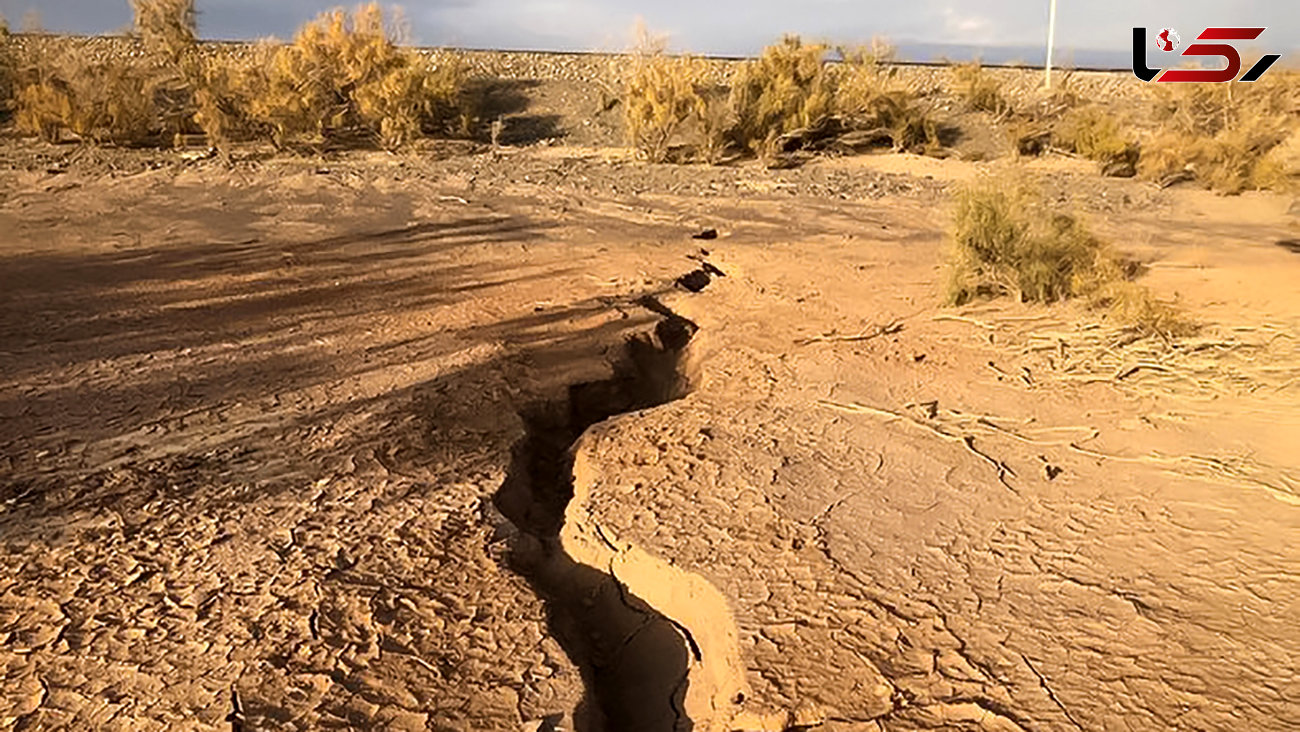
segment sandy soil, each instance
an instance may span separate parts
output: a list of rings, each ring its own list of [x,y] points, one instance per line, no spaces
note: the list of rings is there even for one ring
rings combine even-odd
[[[1186,342],[1126,342],[1095,312],[994,303],[956,310],[937,306],[947,187],[989,165],[894,156],[819,161],[797,170],[644,166],[616,150],[570,146],[396,157],[358,153],[319,159],[182,160],[173,154],[88,153],[6,144],[0,197],[0,727],[20,729],[985,729],[1293,729],[1300,725],[1299,549],[1300,305],[1293,283],[1300,229],[1291,199],[1266,194],[1226,198],[1101,178],[1071,160],[1024,165],[1148,269],[1142,280],[1205,324]]]

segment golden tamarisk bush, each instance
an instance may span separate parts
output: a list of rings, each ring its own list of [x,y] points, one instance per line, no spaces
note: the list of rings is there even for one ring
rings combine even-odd
[[[1180,336],[1194,329],[1173,306],[1153,298],[1147,288],[1130,281],[1136,270],[1117,256],[1108,245],[1093,236],[1077,218],[1051,208],[1040,193],[1016,181],[994,178],[979,181],[959,190],[947,260],[948,276],[946,298],[949,304],[960,305],[982,297],[1013,296],[1022,301],[1051,303],[1075,297],[1085,299],[1090,306],[1105,309],[1115,323],[1140,335]]]
[[[1121,122],[1112,114],[1095,105],[1083,105],[1067,110],[1053,125],[1050,138],[1057,147],[1072,152],[1099,163],[1104,174],[1131,177],[1137,173],[1136,166],[1139,160],[1139,147],[1137,141],[1121,128]]]
[[[162,81],[156,72],[143,63],[119,59],[96,60],[84,46],[74,45],[55,50],[46,42],[31,50],[31,59],[17,71],[16,123],[19,130],[50,142],[60,142],[68,132],[80,139],[100,143],[135,145],[156,142],[162,133],[163,123],[158,103]]]
[[[736,134],[739,142],[763,155],[780,134],[811,126],[834,111],[834,83],[825,64],[827,46],[820,44],[805,44],[798,36],[786,36],[781,42],[765,48],[759,58],[748,62],[738,71],[731,90],[731,104],[736,116]]]
[[[1300,94],[1297,73],[1277,70],[1251,83],[1231,82],[1223,84],[1159,84],[1153,112],[1160,126],[1144,145],[1139,170],[1143,176],[1160,181],[1189,176],[1210,189],[1231,194],[1243,191],[1284,187],[1294,183],[1296,161],[1282,158],[1282,144],[1300,133]]]
[[[12,112],[16,69],[12,48],[9,38],[9,28],[4,16],[0,14],[0,121],[7,119]]]
[[[662,162],[667,159],[670,148],[685,128],[693,123],[705,121],[708,108],[702,86],[703,71],[699,60],[688,57],[674,57],[666,55],[661,48],[639,50],[633,54],[626,82],[624,110],[626,132],[633,147],[651,162]]]
[[[143,59],[94,60],[75,46],[40,55],[19,73],[18,118],[20,129],[54,141],[67,131],[84,140],[142,145],[202,129],[211,144],[223,148],[238,140],[269,139],[279,147],[294,141],[339,143],[372,142],[392,150],[425,133],[446,131],[451,122],[470,115],[461,102],[466,72],[458,58],[446,55],[435,65],[415,51],[400,47],[377,2],[351,12],[334,10],[305,25],[289,45],[258,45],[248,60],[202,50],[197,40],[194,0],[132,0],[136,32],[145,52]]]
[[[953,66],[951,72],[953,90],[969,110],[985,112],[1001,117],[1010,114],[1013,108],[1010,100],[1003,88],[1003,84],[983,68],[979,61]]]
[[[923,153],[933,152],[940,147],[938,127],[931,111],[920,103],[915,93],[897,82],[897,68],[884,65],[893,56],[893,49],[876,41],[870,48],[854,50],[840,49],[843,60],[834,73],[834,111],[847,120],[849,125],[861,131],[887,136],[895,150]]]
[[[73,40],[44,38],[32,44],[26,62],[14,72],[16,119],[19,130],[52,142],[62,141],[68,133],[80,140],[123,145],[154,144],[193,129],[193,85],[197,75],[197,42],[194,32],[194,0],[133,0],[135,31],[145,51],[144,57],[95,56],[86,45]]]
[[[245,116],[255,124],[269,129],[276,144],[303,137],[323,141],[367,135],[386,148],[398,148],[444,120],[448,109],[455,108],[466,76],[461,64],[448,62],[435,67],[416,52],[398,47],[377,3],[368,4],[350,14],[340,10],[328,12],[302,28],[291,44],[276,48],[270,55],[264,78],[235,78],[238,87],[231,92],[244,95]]]
[[[709,65],[699,58],[665,56],[662,44],[644,41],[632,55],[623,97],[629,142],[645,157],[655,162],[669,159],[671,149],[693,148],[696,159],[717,163],[733,150],[747,150],[774,164],[792,152],[825,150],[852,151],[888,143],[898,150],[929,152],[939,147],[937,126],[929,109],[918,103],[917,95],[896,82],[893,71],[881,63],[888,51],[877,45],[870,50],[840,51],[843,62],[828,65],[826,45],[805,43],[790,35],[738,69],[729,91],[706,80]]]
[[[991,180],[957,191],[947,298],[951,304],[962,304],[981,296],[1011,295],[1024,302],[1054,302],[1074,295],[1076,276],[1095,268],[1102,246],[1072,217],[1048,212],[1028,188],[1004,181]]]

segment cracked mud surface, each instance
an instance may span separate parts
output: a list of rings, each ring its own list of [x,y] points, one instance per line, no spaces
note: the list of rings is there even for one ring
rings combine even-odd
[[[1175,293],[1210,327],[1197,348],[1155,355],[1100,339],[1089,312],[992,304],[954,312],[935,307],[945,170],[960,178],[972,166],[915,162],[938,180],[894,176],[911,158],[820,162],[800,171],[643,167],[599,152],[565,148],[425,161],[360,155],[332,161],[183,166],[114,178],[100,168],[0,171],[0,554],[0,727],[24,729],[324,729],[512,730],[557,724],[569,729],[1295,729],[1298,725],[1300,472],[1296,464],[1300,306],[1289,283],[1289,201],[1263,195],[1230,201],[1051,171],[1104,233],[1151,265],[1146,281],[1163,296]],[[651,337],[668,312],[700,328],[658,378],[690,378],[690,389],[652,397],[626,388],[628,339]],[[675,284],[705,262],[723,273],[698,288]],[[627,713],[652,698],[663,716]],[[689,238],[709,226],[723,234],[714,242]]]

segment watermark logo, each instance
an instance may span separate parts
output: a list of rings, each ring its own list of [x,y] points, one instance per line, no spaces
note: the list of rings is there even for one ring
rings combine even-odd
[[[1148,68],[1146,61],[1147,28],[1133,28],[1133,74],[1143,81],[1174,82],[1227,82],[1238,78],[1242,64],[1240,54],[1235,46],[1229,43],[1208,43],[1192,42],[1179,55],[1189,57],[1215,57],[1226,61],[1226,67],[1217,69],[1161,68]],[[1265,27],[1209,27],[1196,36],[1196,41],[1254,41],[1265,31]],[[1280,54],[1266,54],[1238,79],[1243,82],[1255,82],[1280,58]],[[1163,28],[1155,37],[1156,47],[1163,52],[1173,52],[1180,46],[1181,39],[1173,28]]]
[[[1164,28],[1156,35],[1156,46],[1160,51],[1169,52],[1176,50],[1181,42],[1181,38],[1173,28]]]

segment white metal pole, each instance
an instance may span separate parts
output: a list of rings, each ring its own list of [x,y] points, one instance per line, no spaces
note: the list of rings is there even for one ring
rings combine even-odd
[[[1053,58],[1057,0],[1049,0],[1049,22],[1047,44],[1045,68],[1045,88],[1051,90],[1051,75]]]

